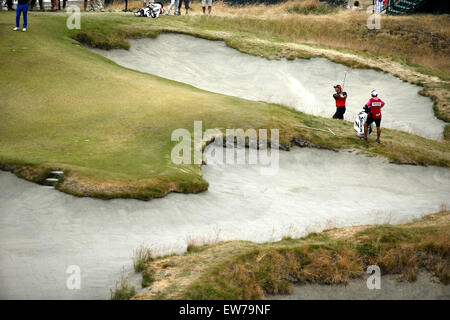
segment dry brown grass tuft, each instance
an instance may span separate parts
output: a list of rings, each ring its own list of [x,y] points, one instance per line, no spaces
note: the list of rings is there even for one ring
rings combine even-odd
[[[150,262],[153,258],[151,249],[144,245],[141,245],[133,251],[133,261],[134,271],[136,272],[140,272],[144,270],[146,264]]]

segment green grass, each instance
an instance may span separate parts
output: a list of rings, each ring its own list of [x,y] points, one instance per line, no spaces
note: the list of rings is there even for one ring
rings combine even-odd
[[[289,144],[294,136],[319,145],[334,148],[356,148],[363,152],[386,157],[395,162],[449,166],[450,160],[448,143],[434,141],[398,131],[383,129],[384,144],[378,145],[374,142],[362,143],[355,137],[351,123],[307,115],[279,105],[250,101],[204,91],[187,85],[126,69],[83,48],[75,39],[104,48],[128,46],[127,37],[156,36],[160,30],[181,31],[216,39],[220,38],[218,34],[206,32],[210,23],[203,18],[155,19],[138,19],[120,14],[82,14],[82,31],[68,31],[65,26],[66,15],[34,12],[30,13],[30,26],[27,33],[12,32],[10,27],[14,20],[14,13],[0,12],[0,53],[2,57],[0,64],[0,111],[3,119],[0,128],[0,163],[13,165],[16,174],[32,181],[42,181],[49,169],[64,169],[65,180],[57,186],[59,190],[79,196],[90,196],[104,198],[129,197],[147,200],[162,196],[171,191],[182,192],[199,192],[207,189],[208,183],[201,177],[200,165],[174,165],[170,159],[171,150],[175,143],[170,141],[172,130],[184,127],[192,132],[194,120],[203,120],[203,128],[280,128],[281,143]],[[305,125],[316,128],[331,128],[338,136],[300,128]],[[227,43],[241,46],[246,43],[245,38],[238,36],[228,38]],[[261,45],[258,50],[272,50]]]

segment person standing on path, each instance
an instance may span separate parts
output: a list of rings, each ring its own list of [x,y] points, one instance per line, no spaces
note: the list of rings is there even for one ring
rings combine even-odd
[[[177,11],[176,10],[175,15],[180,15],[181,13],[181,8],[183,1],[184,1],[186,13],[184,14],[188,15],[188,11],[190,7],[189,4],[189,0],[177,0],[178,2],[178,7],[175,8],[179,11]]]
[[[204,15],[206,12],[206,0],[201,0],[202,6],[202,10]],[[208,0],[208,15],[212,14],[211,13],[212,7],[212,0]]]
[[[28,4],[28,0],[18,0],[18,3],[16,9],[16,27],[12,30],[17,31],[19,30],[20,22],[20,17],[22,13],[23,15],[23,27],[22,31],[25,32],[26,32],[27,28],[27,14],[29,5]]]
[[[62,8],[64,9],[66,8],[66,4],[67,0],[58,0],[58,10],[61,10],[61,5],[61,1],[63,1],[63,6]]]
[[[334,86],[335,92],[333,95],[334,100],[335,98],[336,106],[336,111],[334,115],[333,114],[333,119],[339,119],[343,120],[344,118],[344,114],[346,110],[346,104],[347,94],[346,92],[342,92],[342,86],[338,84]]]
[[[33,10],[36,4],[36,0],[31,0],[29,9],[30,11]],[[44,11],[44,9],[43,0],[40,0],[38,1],[39,5],[40,11]]]
[[[165,14],[168,15],[169,15],[172,8],[175,7],[176,0],[171,0],[170,4]],[[176,11],[176,8],[174,10],[176,14],[177,9]],[[178,6],[178,3],[177,4]]]

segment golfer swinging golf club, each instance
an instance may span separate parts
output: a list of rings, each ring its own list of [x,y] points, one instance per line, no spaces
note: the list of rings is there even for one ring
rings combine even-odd
[[[344,118],[344,114],[346,110],[346,105],[347,93],[342,91],[342,86],[338,84],[334,86],[335,91],[336,91],[333,95],[334,100],[335,98],[336,106],[336,111],[334,115],[333,114],[333,119],[339,119],[343,120]]]
[[[379,97],[378,99],[378,94],[376,90],[371,90],[371,97],[365,105],[365,107],[369,108],[368,116],[366,121],[364,125],[364,140],[367,140],[368,125],[369,125],[373,122],[375,122],[377,129],[377,138],[376,142],[380,144],[381,124],[381,120],[382,116],[381,113],[381,109],[385,104]]]

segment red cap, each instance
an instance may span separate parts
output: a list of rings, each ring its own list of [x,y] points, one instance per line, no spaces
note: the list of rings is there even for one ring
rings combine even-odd
[[[339,84],[338,84],[333,87],[336,88],[342,89],[342,86]]]

